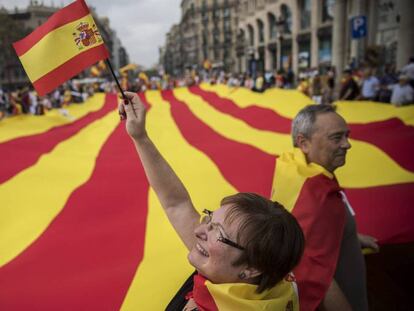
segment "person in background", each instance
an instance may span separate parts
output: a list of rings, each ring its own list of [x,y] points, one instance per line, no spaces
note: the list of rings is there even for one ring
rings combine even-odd
[[[359,89],[358,85],[354,79],[352,75],[352,71],[350,69],[346,69],[343,73],[343,76],[339,93],[339,100],[353,100],[357,98],[359,94]]]
[[[408,64],[401,69],[401,74],[405,75],[407,76],[409,80],[409,83],[413,89],[414,87],[414,56],[411,56],[409,60]]]
[[[311,97],[313,101],[317,104],[322,104],[323,86],[321,77],[318,72],[313,78],[311,81],[310,94]]]
[[[253,90],[260,93],[264,92],[265,88],[265,82],[264,77],[262,72],[259,72],[257,77],[255,81],[254,88]]]
[[[365,68],[363,72],[362,84],[361,89],[361,93],[358,99],[363,100],[369,100],[373,101],[376,99],[379,88],[380,83],[378,79],[372,73],[372,69],[370,68]]]
[[[392,92],[391,99],[391,103],[396,106],[400,106],[409,104],[414,103],[414,90],[410,85],[408,76],[404,75],[400,75],[399,77],[399,81],[398,83],[391,86]]]

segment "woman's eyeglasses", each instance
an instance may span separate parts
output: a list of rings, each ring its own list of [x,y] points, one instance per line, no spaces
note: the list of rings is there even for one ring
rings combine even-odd
[[[200,223],[202,224],[211,225],[212,227],[216,229],[217,233],[218,233],[217,240],[228,245],[236,248],[242,250],[246,249],[235,242],[232,241],[223,236],[218,224],[212,222],[212,218],[213,212],[209,210],[205,209],[204,209],[200,219]]]

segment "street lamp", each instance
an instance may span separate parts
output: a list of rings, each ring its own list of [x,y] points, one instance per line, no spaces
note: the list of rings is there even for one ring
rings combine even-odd
[[[282,65],[283,57],[282,49],[283,39],[284,39],[283,35],[285,31],[285,26],[286,22],[283,16],[279,16],[277,19],[276,24],[277,31],[278,33],[278,37],[280,45],[279,47],[280,51],[280,56],[279,69],[283,69]]]

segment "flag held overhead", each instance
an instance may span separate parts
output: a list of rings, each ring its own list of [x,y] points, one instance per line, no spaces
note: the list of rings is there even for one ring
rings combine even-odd
[[[77,0],[53,14],[44,24],[34,30],[31,34],[19,41],[13,44],[17,54],[29,78],[39,95],[45,95],[86,68],[101,60],[109,57],[109,53],[105,46],[95,22],[84,0]]]

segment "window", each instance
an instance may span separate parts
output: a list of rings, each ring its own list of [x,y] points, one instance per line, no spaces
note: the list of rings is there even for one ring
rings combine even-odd
[[[305,29],[310,27],[311,19],[311,1],[309,0],[301,0],[300,3],[300,25],[301,29]]]
[[[195,14],[195,10],[194,3],[191,3],[190,10],[191,14],[194,15]]]
[[[270,38],[273,39],[277,38],[277,28],[276,19],[274,15],[270,13],[268,15],[269,33]]]
[[[220,41],[220,32],[218,28],[215,28],[213,31],[213,42],[214,44],[218,44]]]
[[[322,9],[322,22],[326,22],[334,20],[333,19],[333,9],[335,1],[336,0],[323,0]]]
[[[214,53],[213,51],[214,55],[214,59],[217,60],[220,58],[220,52],[218,48],[214,48]]]
[[[254,46],[254,31],[252,26],[250,25],[248,25],[249,38],[249,42],[250,46]]]
[[[281,7],[281,15],[284,21],[284,33],[288,33],[287,34],[291,33],[292,23],[292,16],[290,8],[286,5],[284,3]]]
[[[264,25],[262,21],[261,20],[257,20],[258,32],[259,37],[257,38],[259,38],[259,42],[262,43],[264,42]]]
[[[231,30],[231,24],[230,20],[224,20],[224,30],[227,31]]]

